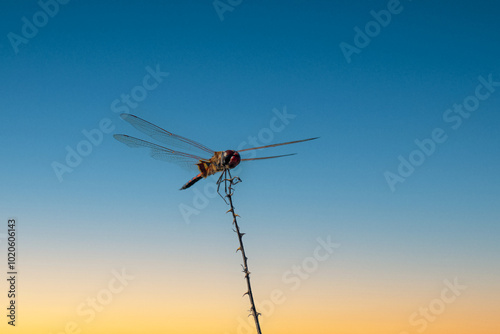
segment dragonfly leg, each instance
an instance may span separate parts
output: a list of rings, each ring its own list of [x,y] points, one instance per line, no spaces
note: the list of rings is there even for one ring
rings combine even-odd
[[[231,183],[231,181],[232,177],[229,169],[227,169],[226,172],[227,173],[227,177],[225,179],[225,183],[224,181],[225,187],[225,193],[228,194],[228,182]],[[229,188],[230,190],[230,185]]]
[[[228,203],[226,200],[225,196],[223,196],[220,192],[220,187],[223,181],[225,185],[225,190],[226,188],[226,182],[227,178],[226,177],[226,172],[229,170],[224,170],[221,174],[217,182],[217,192],[226,203],[227,205]],[[225,192],[227,193],[227,189]]]
[[[225,169],[222,173],[217,182],[218,187],[217,188],[217,192],[226,202],[227,204],[226,198],[227,196],[231,196],[233,192],[232,186],[236,184],[241,182],[240,178],[236,176],[234,177],[233,178],[229,169]],[[222,183],[224,183],[224,191],[225,195],[221,195],[220,188]]]

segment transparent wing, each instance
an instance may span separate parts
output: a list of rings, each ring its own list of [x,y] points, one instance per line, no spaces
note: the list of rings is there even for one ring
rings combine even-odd
[[[263,146],[251,148],[240,150],[237,152],[241,152],[246,151],[259,149],[266,148],[274,147],[278,146],[285,145],[302,142],[318,139],[320,137],[314,137],[316,138],[312,138],[301,140],[293,141],[282,143],[274,144]]]
[[[193,151],[198,154],[206,155],[208,152],[211,157],[214,153],[214,151],[207,147],[190,139],[177,135],[167,131],[153,124],[134,115],[124,113],[119,116],[137,129],[152,138],[169,146],[179,148],[184,150]]]
[[[150,155],[155,159],[174,163],[184,168],[193,169],[197,169],[195,164],[201,160],[205,160],[198,156],[182,152],[172,150],[162,146],[146,141],[133,137],[126,135],[119,134],[115,134],[114,138],[132,148],[140,148],[142,147],[150,149]]]
[[[279,155],[275,156],[265,157],[253,158],[245,159],[241,159],[241,161],[247,161],[258,160],[269,159],[282,157],[296,155],[296,153],[292,153],[292,154]]]

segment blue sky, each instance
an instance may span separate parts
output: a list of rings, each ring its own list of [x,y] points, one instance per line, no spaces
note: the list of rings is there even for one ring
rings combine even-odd
[[[472,284],[499,272],[491,264],[498,262],[499,203],[500,85],[499,6],[497,2],[415,1],[313,1],[242,2],[219,16],[211,1],[130,1],[70,2],[63,4],[28,38],[23,35],[24,16],[31,24],[42,7],[35,1],[3,1],[0,6],[2,97],[0,195],[2,219],[12,216],[19,218],[26,266],[45,260],[62,271],[69,266],[70,258],[96,259],[91,266],[123,265],[140,268],[134,260],[147,257],[154,268],[176,253],[177,261],[208,246],[209,261],[236,243],[222,199],[208,196],[187,223],[178,208],[191,206],[213,181],[205,180],[183,193],[177,190],[195,174],[150,158],[146,151],[130,149],[111,138],[115,132],[149,139],[120,119],[117,106],[171,131],[198,141],[216,150],[235,149],[252,135],[262,144],[320,136],[320,140],[258,152],[260,156],[298,152],[297,156],[242,164],[236,200],[257,271],[289,265],[307,255],[318,236],[330,235],[343,246],[339,261],[330,266],[337,271],[341,265],[380,263],[386,273],[425,273],[430,282],[458,274]],[[447,140],[436,144],[431,154],[413,153],[424,160],[408,177],[390,187],[385,174],[398,175],[399,157],[409,160],[418,142],[432,137],[433,130],[440,129]],[[58,177],[53,169],[54,161],[66,165],[67,146],[74,150],[86,137],[82,132],[97,129],[102,121],[110,131],[96,137],[98,142],[73,170]],[[375,20],[371,12],[385,11],[397,7],[389,22],[370,37],[370,43],[346,58],[340,43],[356,46],[356,27],[366,33],[366,24]],[[462,103],[472,103],[466,117],[447,110]],[[141,97],[126,108],[123,95]],[[457,129],[451,128],[458,116],[462,123]],[[156,81],[145,76],[160,72]],[[144,82],[155,88],[144,89]]]

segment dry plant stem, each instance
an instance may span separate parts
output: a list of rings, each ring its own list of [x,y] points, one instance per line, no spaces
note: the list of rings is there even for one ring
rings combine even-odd
[[[235,231],[238,236],[240,247],[237,249],[241,252],[243,260],[243,272],[244,272],[248,290],[245,294],[248,294],[250,300],[251,306],[251,312],[254,318],[257,331],[258,334],[261,334],[261,331],[258,316],[261,314],[257,312],[255,304],[251,287],[250,278],[250,273],[248,269],[247,259],[244,248],[242,238],[245,233],[241,233],[238,225],[237,220],[238,215],[235,213],[234,208],[232,201],[232,193],[233,195],[232,187],[234,179],[229,176],[229,178],[226,178],[224,181],[229,183],[229,185],[226,189],[226,197],[228,198],[231,209],[229,210],[232,214],[233,218],[233,223],[235,227]]]

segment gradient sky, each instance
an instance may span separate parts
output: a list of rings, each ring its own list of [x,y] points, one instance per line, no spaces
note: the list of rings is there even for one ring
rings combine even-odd
[[[214,193],[214,179],[203,180],[187,191],[178,190],[195,173],[150,158],[146,150],[133,150],[113,139],[115,132],[149,139],[118,117],[128,111],[175,133],[191,138],[218,151],[320,136],[320,140],[257,152],[261,156],[296,152],[297,156],[242,164],[234,200],[245,240],[254,291],[261,312],[263,333],[406,333],[496,334],[500,332],[499,236],[500,162],[500,7],[497,1],[260,1],[218,1],[181,1],[71,1],[55,6],[55,1],[8,1],[0,3],[1,107],[0,186],[0,253],[5,260],[7,219],[14,216],[18,222],[18,306],[17,333],[255,333],[249,314],[237,243],[225,203]],[[68,150],[83,150],[86,156],[68,166]],[[5,311],[7,284],[2,278],[0,300]],[[14,332],[2,315],[1,331]],[[330,240],[336,248],[317,248]],[[94,134],[94,144],[88,144],[86,133]],[[58,178],[53,166],[64,167]]]

